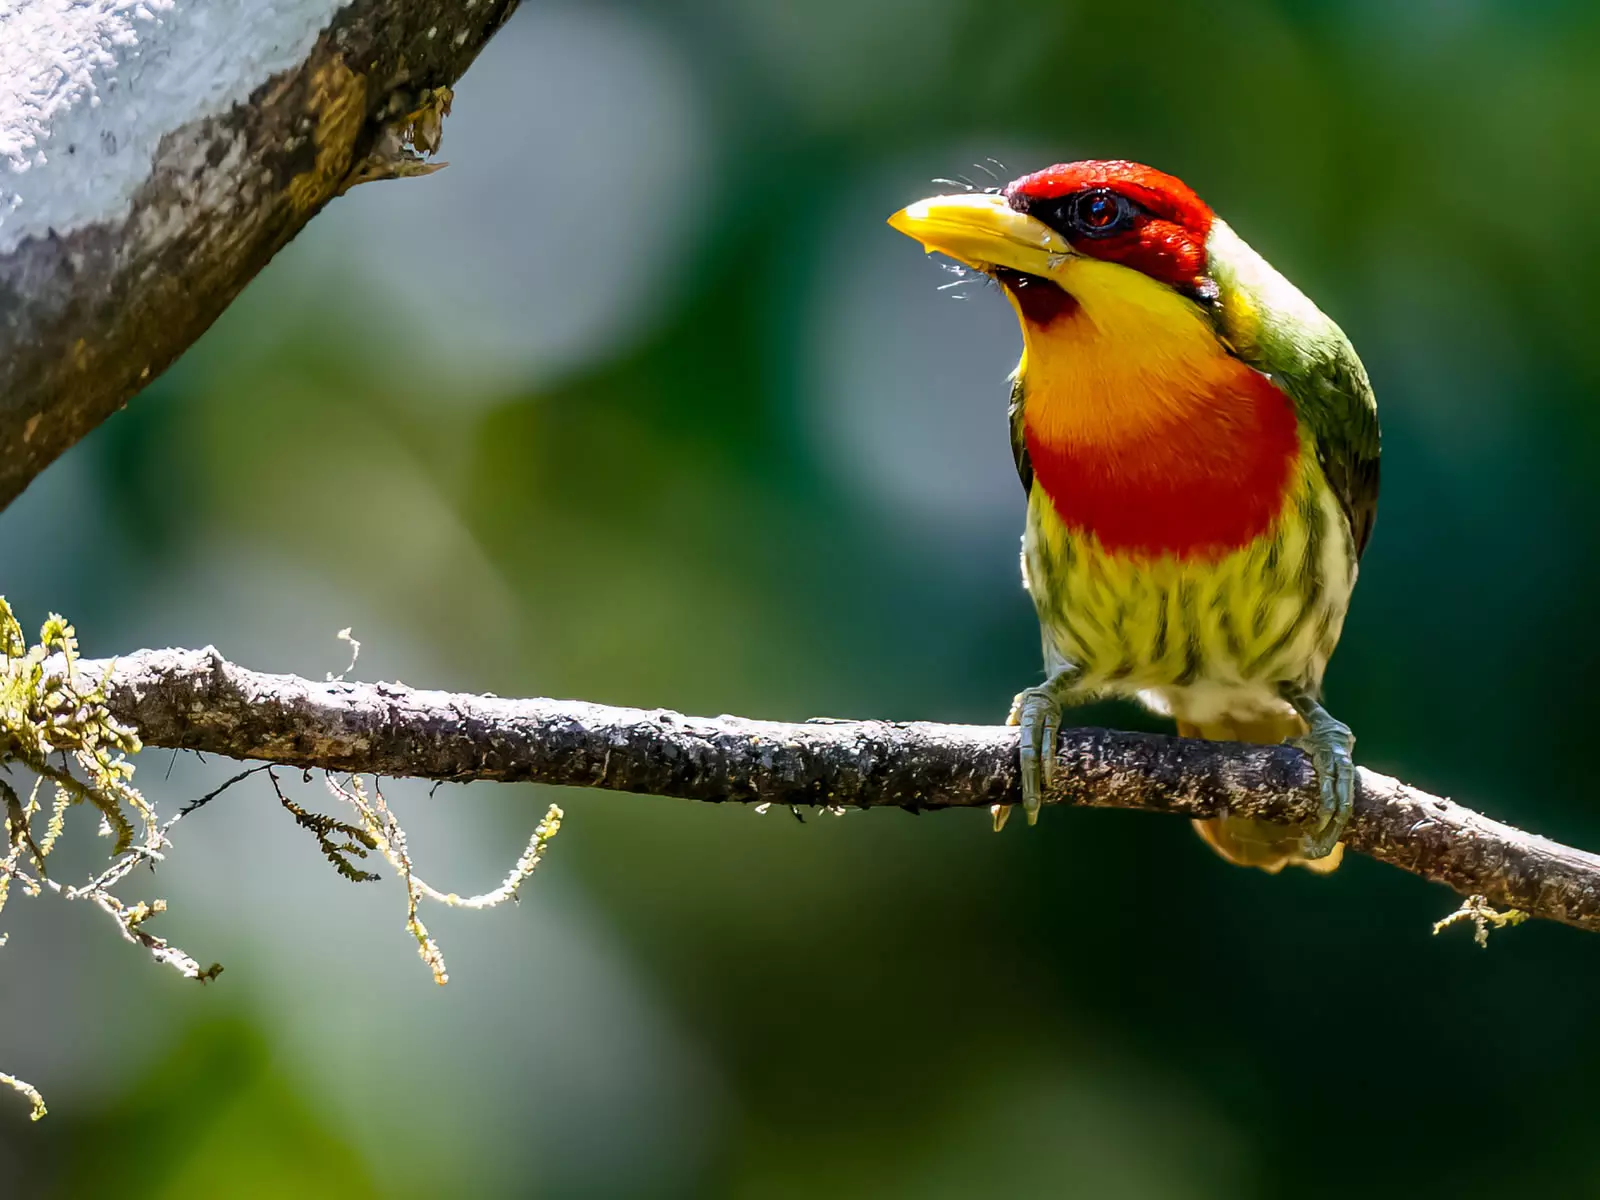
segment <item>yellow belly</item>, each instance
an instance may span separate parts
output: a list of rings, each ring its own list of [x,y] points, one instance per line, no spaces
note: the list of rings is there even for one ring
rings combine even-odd
[[[1079,666],[1086,691],[1139,697],[1153,708],[1194,724],[1280,715],[1288,707],[1279,697],[1279,684],[1294,683],[1318,692],[1326,665],[1339,637],[1355,576],[1355,559],[1347,522],[1312,453],[1306,453],[1284,507],[1267,534],[1242,549],[1208,560],[1110,554],[1091,533],[1067,529],[1038,485],[1031,491],[1023,554],[1024,580],[1039,613],[1048,663]]]

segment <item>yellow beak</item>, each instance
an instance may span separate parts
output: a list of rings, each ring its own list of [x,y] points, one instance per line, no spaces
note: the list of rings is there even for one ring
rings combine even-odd
[[[997,268],[1007,268],[1038,276],[1047,276],[1073,253],[1065,238],[1039,220],[1012,209],[1002,195],[977,192],[932,197],[915,203],[890,216],[889,225],[922,244],[928,253],[940,252],[978,271],[988,273]]]

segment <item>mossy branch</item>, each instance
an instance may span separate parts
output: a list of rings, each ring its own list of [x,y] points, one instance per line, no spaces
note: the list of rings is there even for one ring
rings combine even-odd
[[[421,900],[484,909],[513,899],[537,866],[560,825],[561,809],[552,805],[507,877],[493,890],[467,899],[432,887],[415,874],[404,831],[374,779],[370,791],[358,776],[326,780],[334,796],[350,804],[359,821],[350,823],[309,809],[287,795],[270,762],[241,772],[162,823],[131,781],[134,769],[127,757],[142,748],[137,733],[109,709],[107,686],[116,669],[115,661],[81,662],[73,627],[54,614],[44,623],[38,642],[30,645],[7,602],[0,597],[0,821],[6,834],[0,848],[0,912],[14,883],[26,897],[50,892],[67,900],[87,900],[110,915],[124,938],[186,977],[207,983],[222,971],[218,963],[207,967],[146,929],[147,921],[167,911],[163,899],[127,903],[112,891],[140,864],[160,862],[169,845],[168,834],[177,822],[253,774],[265,772],[279,802],[295,822],[315,837],[322,852],[345,878],[361,884],[379,877],[354,865],[374,850],[383,853],[407,888],[406,927],[438,984],[448,982],[442,954],[417,915]],[[70,808],[85,804],[98,811],[101,834],[114,839],[110,866],[80,885],[68,886],[49,874],[46,863],[64,829]],[[27,1082],[0,1071],[0,1087],[8,1087],[29,1102],[34,1121],[47,1114],[41,1094]],[[7,777],[15,768],[33,776],[26,800]],[[55,791],[47,818],[39,796],[47,784]]]
[[[80,664],[81,671],[106,674],[106,705],[118,719],[137,729],[146,743],[337,772],[449,780],[531,781],[701,800],[838,807],[981,808],[1018,801],[1016,732],[1003,727],[861,721],[765,722],[733,717],[703,718],[558,700],[521,700],[417,690],[398,684],[311,680],[245,670],[210,649],[141,651],[114,662]],[[1531,835],[1386,776],[1362,769],[1347,847],[1491,904],[1600,932],[1600,857]],[[1309,761],[1298,749],[1208,742],[1097,729],[1071,729],[1062,734],[1060,782],[1045,803],[1164,812],[1194,818],[1223,813],[1281,821],[1304,821],[1317,811],[1318,795]],[[381,813],[362,818],[381,839]]]
[[[8,778],[0,778],[0,811],[6,836],[0,850],[0,912],[4,909],[14,882],[27,895],[37,895],[47,888],[72,898],[88,899],[112,916],[127,939],[142,943],[158,957],[199,973],[199,966],[140,928],[144,919],[161,909],[161,901],[129,907],[108,891],[107,874],[81,888],[64,888],[49,876],[46,865],[72,805],[87,804],[99,813],[102,833],[114,837],[113,855],[130,862],[138,820],[141,851],[158,858],[163,839],[153,812],[131,783],[133,766],[125,757],[141,749],[137,734],[107,711],[102,683],[112,664],[102,663],[87,672],[79,662],[75,631],[61,616],[49,616],[37,642],[31,646],[8,604],[0,597],[0,771],[19,765],[34,777],[26,801]],[[30,1084],[1,1072],[0,1082],[29,1100],[34,1121],[47,1113],[42,1097]],[[40,831],[40,792],[46,783],[53,788],[54,801]]]

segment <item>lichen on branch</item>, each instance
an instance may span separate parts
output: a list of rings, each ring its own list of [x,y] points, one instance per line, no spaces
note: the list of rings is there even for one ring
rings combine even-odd
[[[114,854],[127,852],[135,836],[134,820],[138,820],[148,836],[155,830],[155,815],[131,783],[133,768],[125,756],[141,749],[137,731],[113,717],[106,707],[104,685],[108,670],[98,679],[87,678],[80,668],[75,629],[63,618],[53,613],[42,626],[38,642],[30,646],[9,604],[0,597],[0,764],[16,762],[55,787],[55,801],[44,837],[30,849],[40,860],[58,835],[66,806],[85,802],[97,809],[115,841]],[[36,802],[23,806],[7,783],[8,846],[13,847],[33,833],[25,811]],[[59,654],[61,667],[47,672],[45,663]],[[82,777],[71,772],[75,763]]]
[[[134,726],[115,714],[108,690],[115,668],[115,660],[87,663],[80,659],[75,631],[65,619],[52,614],[31,644],[8,603],[0,596],[0,810],[6,835],[0,861],[0,911],[14,883],[28,897],[48,890],[66,899],[91,901],[114,920],[123,937],[188,978],[207,982],[222,972],[218,963],[207,967],[145,928],[151,919],[167,911],[164,899],[127,902],[111,891],[140,864],[163,860],[172,826],[253,775],[265,773],[278,800],[293,821],[314,836],[322,853],[344,878],[361,884],[380,877],[355,865],[374,851],[393,866],[407,890],[405,926],[437,983],[448,982],[442,953],[417,914],[423,900],[459,907],[484,908],[515,900],[561,825],[562,810],[552,805],[508,875],[492,891],[466,898],[434,888],[415,874],[405,832],[373,776],[370,787],[357,775],[327,773],[326,783],[333,796],[355,810],[353,823],[314,811],[289,796],[270,763],[245,770],[183,807],[164,823],[133,784],[134,765],[128,758],[142,747]],[[83,884],[70,887],[51,877],[46,865],[76,805],[96,809],[101,834],[113,839],[110,866]],[[35,1121],[47,1113],[40,1092],[27,1082],[0,1071],[0,1083],[29,1101]],[[31,783],[20,789],[10,781],[14,769],[31,775]],[[347,629],[342,636],[360,651]]]
[[[61,836],[70,808],[87,804],[99,813],[101,834],[114,838],[112,856],[135,861],[134,840],[139,835],[139,853],[157,857],[165,840],[152,809],[132,784],[133,766],[127,757],[141,749],[137,733],[107,710],[104,683],[110,670],[103,665],[94,672],[81,670],[75,631],[65,619],[53,613],[42,626],[37,642],[30,644],[8,603],[0,597],[0,799],[6,836],[0,862],[0,912],[4,909],[14,882],[26,895],[36,896],[46,887],[74,898],[90,899],[116,919],[124,936],[170,958],[192,961],[140,927],[165,906],[159,901],[128,906],[110,893],[104,877],[80,888],[63,888],[48,875],[46,862]],[[30,1101],[34,1121],[45,1115],[44,1102],[35,1088],[9,1074],[0,1073],[0,1081]],[[10,777],[17,766],[32,776],[25,800]]]
[[[539,866],[551,840],[558,834],[564,814],[559,805],[550,805],[543,820],[536,827],[527,846],[501,883],[491,891],[469,897],[443,892],[425,882],[415,872],[406,835],[374,778],[370,793],[358,774],[341,781],[329,773],[324,777],[331,795],[351,806],[360,818],[361,830],[353,831],[361,840],[360,844],[380,851],[399,874],[407,890],[406,930],[417,943],[419,955],[439,986],[449,982],[442,951],[418,916],[419,903],[426,898],[449,907],[487,909],[517,899],[521,887]]]

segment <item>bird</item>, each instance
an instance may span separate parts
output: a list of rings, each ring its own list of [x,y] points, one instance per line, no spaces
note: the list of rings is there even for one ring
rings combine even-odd
[[[1102,697],[1127,697],[1175,720],[1180,736],[1300,746],[1310,756],[1320,804],[1309,822],[1291,826],[1224,814],[1193,822],[1203,839],[1227,861],[1276,873],[1290,864],[1324,874],[1338,867],[1355,794],[1354,735],[1322,703],[1323,675],[1341,634],[1362,556],[1372,533],[1379,489],[1380,434],[1376,401],[1366,370],[1343,331],[1175,176],[1125,159],[1059,163],[991,188],[928,197],[891,215],[892,228],[998,284],[1018,317],[1024,350],[1010,381],[1008,412],[1013,457],[1027,500],[1021,571],[1040,623],[1045,679],[1017,693],[1008,720],[1019,727],[1020,792],[1029,825],[1059,773],[1056,749],[1064,708]],[[994,827],[1002,828],[1011,806],[995,806]]]

